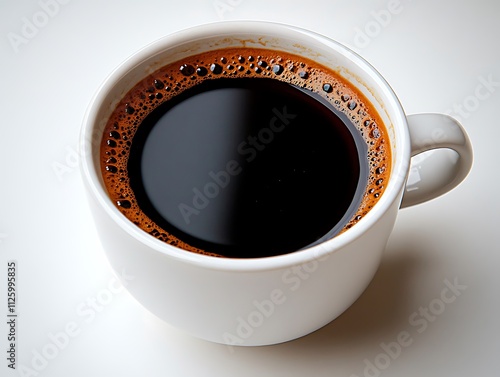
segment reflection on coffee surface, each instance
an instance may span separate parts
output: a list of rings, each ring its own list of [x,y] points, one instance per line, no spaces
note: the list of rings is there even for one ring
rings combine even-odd
[[[110,197],[124,215],[142,229],[160,240],[188,251],[209,255],[242,258],[264,257],[289,253],[320,242],[350,228],[370,210],[384,191],[390,172],[390,150],[387,132],[373,107],[363,95],[335,72],[310,60],[283,52],[263,49],[233,48],[202,53],[165,66],[140,81],[119,103],[108,121],[101,144],[102,175]]]

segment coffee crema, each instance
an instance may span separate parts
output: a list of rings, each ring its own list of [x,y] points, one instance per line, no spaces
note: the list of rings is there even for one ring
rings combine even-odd
[[[373,207],[383,193],[390,174],[391,154],[387,132],[376,111],[365,97],[337,73],[311,60],[280,51],[249,48],[230,48],[201,53],[164,66],[135,85],[116,106],[106,125],[101,144],[101,172],[110,198],[124,215],[140,228],[160,240],[187,251],[221,257],[250,258],[286,254],[325,240],[352,227]]]

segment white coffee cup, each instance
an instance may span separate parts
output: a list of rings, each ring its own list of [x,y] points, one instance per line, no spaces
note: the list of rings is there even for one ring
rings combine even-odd
[[[209,24],[178,32],[152,43],[135,54],[115,70],[98,90],[85,116],[81,137],[82,172],[90,206],[105,251],[111,265],[119,277],[124,272],[135,279],[126,282],[126,288],[147,309],[170,324],[197,337],[215,342],[233,345],[267,345],[288,341],[313,332],[336,318],[360,296],[376,272],[399,209],[432,199],[452,189],[466,177],[472,165],[472,148],[466,133],[457,121],[443,114],[405,115],[396,95],[388,84],[375,69],[359,56],[341,44],[318,34],[291,26],[266,22],[237,21]],[[99,148],[104,126],[118,101],[139,81],[162,66],[190,55],[210,50],[240,46],[274,49],[310,58],[338,72],[366,96],[379,113],[388,131],[392,156],[392,171],[385,192],[374,207],[353,227],[340,235],[313,247],[279,256],[249,259],[216,258],[182,250],[161,241],[141,230],[120,213],[108,196],[101,175],[99,160]],[[455,152],[439,152],[411,160],[411,156],[437,148],[451,149]]]

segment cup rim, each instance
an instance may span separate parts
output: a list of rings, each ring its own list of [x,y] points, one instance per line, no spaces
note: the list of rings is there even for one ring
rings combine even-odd
[[[353,242],[375,224],[398,198],[406,180],[410,156],[410,140],[406,117],[400,101],[391,87],[379,72],[361,56],[346,46],[328,37],[306,29],[281,23],[265,21],[219,21],[183,29],[154,41],[135,52],[110,73],[95,93],[86,111],[80,135],[80,166],[84,182],[92,194],[91,200],[96,200],[106,213],[123,230],[138,241],[151,249],[177,260],[206,268],[229,271],[249,271],[279,269],[301,264],[326,257]],[[385,95],[388,100],[385,105],[391,109],[392,121],[398,144],[397,158],[393,161],[391,175],[385,191],[380,199],[361,220],[348,230],[318,245],[286,254],[274,256],[254,258],[220,258],[186,251],[159,240],[143,231],[126,218],[115,206],[109,198],[105,189],[100,182],[100,170],[93,162],[92,134],[98,123],[96,116],[107,94],[119,80],[123,79],[134,67],[169,47],[209,36],[224,35],[242,31],[270,35],[274,32],[290,31],[303,35],[310,40],[314,39],[342,54],[363,68],[377,83],[377,92]]]

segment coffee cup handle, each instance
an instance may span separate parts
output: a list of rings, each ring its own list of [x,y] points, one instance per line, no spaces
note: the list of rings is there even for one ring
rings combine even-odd
[[[451,190],[463,181],[471,169],[473,162],[473,152],[471,143],[465,130],[457,120],[445,114],[426,113],[409,115],[407,118],[411,142],[411,157],[410,169],[402,201],[401,208],[412,206],[435,198]]]

